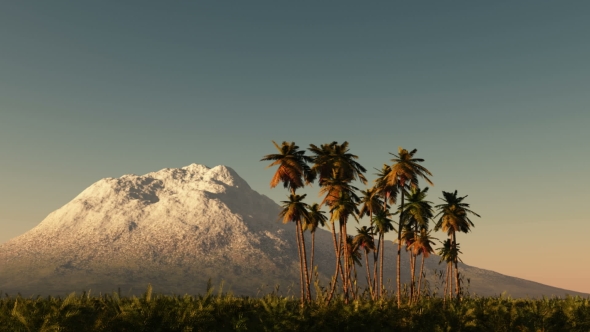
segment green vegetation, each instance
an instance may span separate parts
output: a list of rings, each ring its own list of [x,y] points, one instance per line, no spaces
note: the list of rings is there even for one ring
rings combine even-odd
[[[98,296],[72,294],[64,298],[55,297],[41,298],[4,297],[0,299],[0,331],[236,331],[471,331],[590,331],[590,300],[577,297],[542,299],[512,299],[504,297],[464,297],[459,301],[433,297],[421,297],[413,305],[404,304],[398,308],[396,296],[385,296],[373,301],[368,291],[347,303],[343,295],[337,295],[328,305],[324,298],[309,301],[302,308],[297,298],[268,295],[261,298],[236,297],[229,294],[214,294],[211,290],[205,296],[172,296],[152,295],[149,287],[143,297],[121,297],[116,293]]]

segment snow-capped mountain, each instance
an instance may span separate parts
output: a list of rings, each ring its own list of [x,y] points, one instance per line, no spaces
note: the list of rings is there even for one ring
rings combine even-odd
[[[279,206],[269,198],[256,192],[231,168],[224,166],[209,167],[193,164],[179,169],[165,169],[140,176],[132,175],[103,179],[93,184],[64,206],[48,215],[40,224],[28,232],[0,246],[0,291],[12,294],[19,292],[25,295],[65,294],[74,291],[110,292],[120,289],[123,294],[142,293],[149,282],[158,293],[203,293],[210,277],[215,285],[224,280],[226,288],[237,294],[254,295],[271,291],[279,283],[284,295],[292,286],[292,294],[297,294],[299,277],[294,225],[281,223],[278,219]],[[567,291],[461,264],[462,270],[471,281],[470,291],[480,294],[490,295],[508,291],[514,296],[561,295]],[[334,252],[330,232],[319,229],[316,234],[315,260],[320,274],[326,281],[334,269]],[[387,266],[384,273],[394,279],[395,249],[390,241],[386,247]],[[429,274],[440,268],[437,256],[428,259],[426,265]],[[363,268],[359,268],[359,281],[364,279]],[[405,255],[401,264],[408,265]],[[308,253],[311,239],[307,236]]]

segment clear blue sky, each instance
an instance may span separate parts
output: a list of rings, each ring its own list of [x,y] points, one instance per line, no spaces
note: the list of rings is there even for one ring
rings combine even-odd
[[[244,1],[240,2],[83,1],[11,1],[0,4],[0,243],[25,232],[100,178],[145,173],[167,167],[181,167],[194,162],[211,166],[223,164],[234,168],[254,189],[278,201],[284,199],[284,190],[267,188],[272,174],[259,159],[274,150],[271,141],[294,141],[301,146],[347,140],[366,169],[380,168],[400,146],[417,151],[434,174],[431,200],[438,204],[441,190],[467,194],[474,210],[482,215],[471,234],[459,236],[465,263],[557,286],[590,292],[590,269],[583,259],[588,252],[589,217],[590,107],[590,1],[449,1],[393,2]],[[309,194],[315,199],[316,187]]]

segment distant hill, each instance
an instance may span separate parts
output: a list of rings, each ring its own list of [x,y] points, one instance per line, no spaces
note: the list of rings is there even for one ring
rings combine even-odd
[[[158,293],[203,293],[210,277],[215,285],[224,280],[227,289],[239,295],[253,295],[270,292],[278,283],[284,295],[292,287],[292,294],[297,294],[299,279],[294,224],[285,225],[277,221],[279,206],[269,198],[256,192],[231,168],[225,166],[209,167],[193,164],[179,169],[166,169],[140,176],[132,175],[103,179],[93,184],[68,203],[50,214],[36,227],[24,234],[0,245],[0,290],[9,294],[38,295],[59,295],[91,289],[93,293],[121,290],[124,295],[142,293],[150,282]],[[483,295],[494,295],[506,292],[515,297],[548,295],[585,295],[461,264],[461,271],[470,281],[469,292]],[[334,252],[330,232],[319,229],[316,234],[316,261],[320,275],[325,282],[334,271]],[[395,247],[390,241],[386,243],[386,278],[395,278]],[[427,275],[434,276],[434,270],[445,268],[438,265],[439,257],[431,256],[426,262]],[[360,283],[364,280],[363,269],[358,269]],[[402,263],[406,267],[409,261],[404,253]],[[404,268],[404,278],[409,279],[408,269]],[[311,238],[306,234],[308,247]],[[435,281],[432,276],[430,281],[433,286]]]

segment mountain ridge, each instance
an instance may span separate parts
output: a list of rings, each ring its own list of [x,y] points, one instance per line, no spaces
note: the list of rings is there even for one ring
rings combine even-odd
[[[26,233],[0,245],[0,291],[48,295],[91,289],[107,293],[118,288],[142,292],[148,283],[153,284],[156,291],[167,293],[203,292],[210,277],[215,284],[225,280],[237,294],[255,295],[263,284],[272,287],[277,284],[294,286],[299,283],[298,263],[294,225],[284,225],[277,221],[280,207],[271,199],[254,191],[232,168],[222,165],[211,168],[196,163],[182,168],[168,168],[142,175],[127,174],[117,178],[104,178],[92,184],[68,203],[51,213],[38,225]],[[505,289],[515,296],[532,295],[544,295],[582,294],[511,277],[461,264],[461,270],[470,281],[474,292],[486,295],[501,294]],[[316,234],[316,262],[324,286],[334,269],[334,251],[330,232],[319,228]],[[438,255],[427,260],[426,268],[429,272],[438,267]],[[392,242],[386,242],[386,259],[393,260],[395,256]],[[384,275],[394,277],[393,264],[386,264]],[[363,268],[359,268],[359,283],[364,284]],[[408,264],[407,256],[404,252],[402,264]],[[306,233],[306,242],[309,249],[310,237]]]

